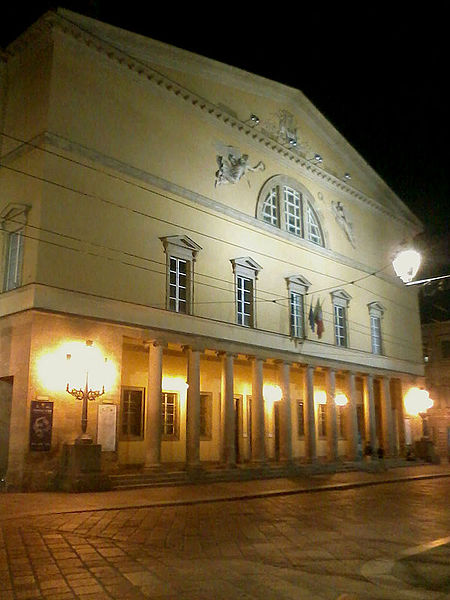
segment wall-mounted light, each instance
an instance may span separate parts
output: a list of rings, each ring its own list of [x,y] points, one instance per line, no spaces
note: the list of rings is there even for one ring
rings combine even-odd
[[[335,396],[335,402],[336,406],[346,406],[348,402],[348,400],[345,394],[341,393],[337,393]]]
[[[189,386],[183,377],[174,377],[164,376],[162,379],[162,389],[165,391],[175,392],[182,393],[186,393]]]
[[[323,390],[314,390],[314,400],[316,404],[320,404],[325,405],[327,402],[327,395],[325,391]]]
[[[406,412],[411,416],[417,416],[421,413],[424,413],[433,406],[433,401],[430,397],[428,391],[422,388],[412,387],[408,391],[404,398],[404,407]]]
[[[277,385],[273,385],[265,384],[263,387],[263,395],[264,399],[267,404],[272,404],[282,399],[282,392],[281,388]]]

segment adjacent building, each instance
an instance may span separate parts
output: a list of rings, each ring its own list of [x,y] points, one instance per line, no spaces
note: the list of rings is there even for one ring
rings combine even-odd
[[[422,327],[424,350],[426,386],[433,401],[433,406],[427,412],[425,416],[425,435],[433,442],[435,451],[441,460],[450,460],[450,321],[436,321],[425,323]]]
[[[424,369],[417,292],[397,279],[390,264],[398,249],[422,229],[418,219],[300,91],[65,10],[46,13],[7,49],[0,64],[1,131],[0,218],[3,253],[0,304],[0,471],[11,489],[41,489],[55,484],[64,445],[73,443],[81,430],[82,403],[75,390],[94,390],[83,428],[101,446],[104,471],[175,466],[194,472],[212,464],[228,469],[250,465],[317,463],[359,460],[366,445],[395,457],[405,452],[403,397],[411,386],[423,385]]]

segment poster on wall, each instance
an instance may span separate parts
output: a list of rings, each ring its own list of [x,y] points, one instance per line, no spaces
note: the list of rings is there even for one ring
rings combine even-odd
[[[53,417],[53,402],[49,401],[36,400],[31,402],[30,427],[30,451],[51,451],[51,444]]]
[[[116,432],[117,406],[114,404],[102,404],[98,406],[97,435],[97,443],[101,445],[102,452],[109,451],[115,451],[116,447]]]

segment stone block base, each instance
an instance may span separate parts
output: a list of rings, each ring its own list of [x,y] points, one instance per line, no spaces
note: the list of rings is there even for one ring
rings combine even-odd
[[[63,491],[74,492],[104,491],[112,489],[111,482],[108,476],[101,471],[101,445],[95,444],[65,444],[63,450],[60,483],[60,487]]]

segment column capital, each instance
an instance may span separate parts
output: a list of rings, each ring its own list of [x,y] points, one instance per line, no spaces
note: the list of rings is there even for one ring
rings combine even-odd
[[[274,362],[275,364],[280,365],[286,364],[287,365],[291,367],[294,361],[290,360],[280,359],[275,359]]]
[[[182,345],[182,350],[185,351],[189,351],[201,353],[204,352],[204,348],[200,347],[199,345],[193,344],[185,344],[187,345]]]
[[[237,353],[223,350],[217,350],[219,351],[215,351],[216,356],[220,358],[226,357],[230,357],[234,359],[237,359],[238,355]]]
[[[158,347],[167,348],[168,344],[166,341],[158,339],[149,339],[144,341],[144,346],[148,348],[151,346],[156,347]]]
[[[255,361],[259,361],[264,362],[265,360],[264,358],[254,355],[249,355],[248,353],[247,358],[250,360]]]

